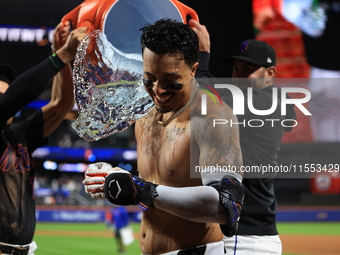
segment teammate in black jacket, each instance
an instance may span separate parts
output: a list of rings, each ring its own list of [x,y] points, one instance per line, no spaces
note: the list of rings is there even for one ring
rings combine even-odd
[[[53,45],[57,51],[42,62],[24,73],[16,79],[9,85],[14,77],[13,72],[10,68],[1,65],[0,70],[0,129],[1,133],[0,146],[0,200],[0,254],[33,254],[38,245],[32,242],[35,229],[35,202],[33,194],[34,174],[34,167],[31,154],[35,149],[47,143],[47,137],[57,128],[73,105],[73,89],[71,69],[69,63],[74,59],[79,41],[86,35],[86,28],[79,28],[70,33],[70,23],[64,25],[60,24],[56,27],[54,36]],[[12,117],[23,107],[35,99],[45,88],[54,76],[51,101],[22,122],[11,124]]]
[[[276,227],[276,212],[277,204],[274,192],[273,182],[275,175],[268,175],[263,178],[257,174],[244,172],[243,184],[245,191],[244,203],[236,236],[225,238],[225,246],[228,254],[248,255],[253,254],[282,254],[282,245]],[[277,86],[278,96],[277,108],[272,114],[264,116],[255,115],[248,108],[247,99],[245,102],[244,115],[238,115],[238,122],[244,124],[239,124],[241,149],[245,168],[253,166],[276,166],[281,139],[284,131],[290,131],[291,127],[284,127],[279,123],[284,119],[295,119],[295,113],[292,105],[288,105],[286,117],[281,115],[281,91]],[[274,49],[265,42],[254,40],[247,40],[242,42],[236,55],[223,59],[225,63],[233,65],[233,72],[232,77],[234,82],[243,92],[246,99],[247,87],[253,87],[253,104],[255,109],[262,110],[270,109],[272,104],[273,82],[276,72],[276,55]],[[200,63],[195,78],[209,78],[213,77],[208,70],[210,53],[210,47],[209,34],[206,27],[191,19],[190,24],[199,37],[200,45]],[[246,123],[253,119],[262,120],[264,124],[262,127],[251,127]],[[233,107],[233,98],[230,93],[221,97],[229,106]],[[279,119],[273,125],[265,119]],[[293,124],[287,122],[287,126],[293,126]],[[252,123],[259,126],[259,121]]]

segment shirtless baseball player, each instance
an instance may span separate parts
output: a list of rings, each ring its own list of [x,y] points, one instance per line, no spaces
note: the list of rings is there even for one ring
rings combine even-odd
[[[123,205],[138,205],[144,209],[140,232],[140,247],[143,254],[225,254],[223,242],[223,234],[230,236],[235,233],[243,201],[242,177],[239,171],[242,161],[237,126],[212,127],[212,118],[236,119],[228,105],[215,105],[212,100],[207,102],[207,115],[201,115],[201,95],[203,91],[199,89],[194,77],[198,64],[198,38],[188,25],[168,19],[162,19],[154,24],[144,26],[141,40],[144,68],[144,85],[156,107],[147,115],[136,122],[135,131],[137,145],[139,177],[131,175],[129,172],[102,162],[91,164],[85,174],[85,191],[95,198],[106,197],[112,204]],[[236,166],[237,172],[203,173],[197,179],[191,176],[192,166],[217,166],[230,165]]]

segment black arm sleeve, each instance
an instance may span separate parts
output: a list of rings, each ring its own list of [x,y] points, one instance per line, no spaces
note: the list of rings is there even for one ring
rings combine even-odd
[[[196,71],[196,73],[195,77],[198,83],[200,84],[212,93],[216,93],[209,88],[209,87],[203,85],[208,85],[212,87],[216,86],[214,85],[220,83],[218,78],[217,78],[210,73],[209,69],[210,53],[202,51],[200,51],[199,54],[199,65]]]
[[[199,53],[199,65],[197,69],[195,77],[198,78],[213,78],[214,76],[210,73],[209,69],[210,53],[201,51]]]
[[[19,110],[38,97],[44,90],[49,83],[52,78],[59,72],[59,68],[65,67],[65,65],[56,54],[53,56],[54,64],[50,57],[46,59],[39,64],[31,68],[15,79],[7,90],[0,98],[0,124],[4,124],[10,118],[16,114]],[[57,62],[57,66],[55,65]]]

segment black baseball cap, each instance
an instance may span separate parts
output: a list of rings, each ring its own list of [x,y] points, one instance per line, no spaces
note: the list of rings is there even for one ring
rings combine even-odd
[[[16,74],[14,68],[9,65],[5,64],[0,64],[0,75],[1,75],[7,78],[10,84],[16,77]]]
[[[247,61],[253,63],[258,64],[265,67],[276,66],[276,54],[274,49],[270,45],[265,42],[252,39],[250,39],[243,41],[240,45],[237,53],[233,56],[227,56],[229,57],[222,58],[222,62],[228,64],[232,65],[234,61],[234,59],[239,59]]]

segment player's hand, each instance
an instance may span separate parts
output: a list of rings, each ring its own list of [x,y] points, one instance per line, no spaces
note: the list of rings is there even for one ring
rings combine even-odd
[[[70,33],[64,45],[56,52],[60,59],[66,64],[72,61],[75,57],[77,50],[78,45],[81,40],[87,35],[87,32],[88,28],[84,27],[80,27],[70,32]]]
[[[62,23],[60,23],[58,24],[55,29],[53,34],[52,47],[51,45],[52,51],[54,53],[62,47],[65,43],[70,33],[71,27],[71,25],[69,21],[67,21],[64,26]]]
[[[189,22],[188,22],[192,30],[197,34],[199,42],[199,51],[204,51],[210,53],[210,38],[209,33],[205,25],[200,24],[199,22],[193,19],[190,19]]]
[[[90,194],[92,198],[105,198],[104,189],[105,179],[107,176],[115,171],[118,171],[123,170],[119,168],[118,167],[114,168],[110,164],[103,162],[97,162],[99,163],[90,164],[88,168],[85,173],[85,178],[83,182],[85,189],[85,193]]]
[[[108,175],[105,182],[104,191],[106,198],[112,203],[118,205],[137,205],[144,210],[146,210],[153,206],[152,199],[157,196],[156,189],[157,185],[146,181],[136,176],[132,175],[128,172],[124,170],[116,171]]]

